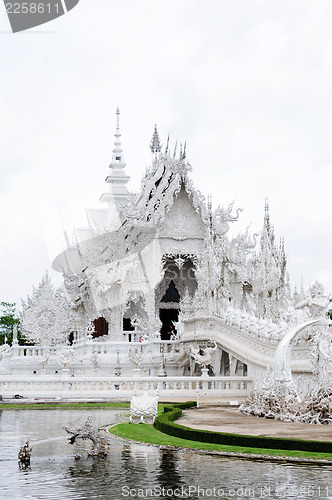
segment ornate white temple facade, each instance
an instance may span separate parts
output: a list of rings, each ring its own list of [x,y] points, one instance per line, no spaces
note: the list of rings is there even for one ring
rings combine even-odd
[[[114,391],[116,377],[120,381],[138,378],[146,380],[170,380],[170,391],[181,387],[183,392],[188,385],[177,386],[177,381],[208,379],[203,387],[218,390],[234,389],[234,394],[247,394],[252,383],[261,378],[268,367],[274,367],[275,376],[289,381],[294,374],[304,381],[314,379],[324,363],[326,377],[330,377],[331,341],[325,313],[328,303],[320,283],[315,283],[309,290],[292,293],[286,268],[287,261],[283,241],[277,244],[266,203],[261,234],[251,236],[248,231],[235,237],[229,236],[229,227],[238,220],[241,212],[232,206],[212,208],[190,179],[191,168],[186,157],[186,146],[170,151],[169,144],[162,150],[156,127],[151,141],[152,161],[142,180],[140,192],[135,196],[127,190],[128,177],[120,140],[118,111],[113,156],[106,181],[108,189],[101,197],[102,208],[87,211],[87,227],[75,229],[75,243],[55,259],[53,267],[64,275],[64,290],[62,295],[53,291],[47,275],[27,303],[23,303],[22,332],[36,344],[23,348],[14,343],[11,352],[3,355],[2,374],[60,377],[64,370],[71,381],[94,377],[104,381],[108,378]],[[279,346],[284,338],[283,351]]]

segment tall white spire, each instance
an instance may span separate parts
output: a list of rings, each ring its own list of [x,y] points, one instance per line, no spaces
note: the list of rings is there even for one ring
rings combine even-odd
[[[130,178],[125,171],[126,164],[123,157],[123,151],[121,145],[121,137],[119,121],[120,113],[119,107],[117,107],[116,114],[116,131],[114,135],[115,137],[112,159],[109,168],[112,170],[106,178],[106,182],[109,186],[108,192],[103,194],[100,199],[103,202],[108,202],[109,206],[109,214],[114,214],[114,209],[120,210],[121,206],[125,205],[129,198],[130,194],[126,186]]]
[[[117,117],[117,121],[116,132],[114,135],[115,137],[113,153],[112,160],[110,167],[118,167],[120,164],[123,169],[126,165],[123,158],[123,151],[121,145],[121,139],[120,141],[121,136],[119,123],[120,111],[118,106],[116,112]]]

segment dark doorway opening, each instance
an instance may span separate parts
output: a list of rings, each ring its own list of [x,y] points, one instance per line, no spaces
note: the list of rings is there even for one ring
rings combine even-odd
[[[101,317],[99,317],[93,321],[95,328],[95,333],[93,334],[93,338],[108,335],[108,323],[105,318]]]
[[[165,295],[162,297],[161,302],[174,302],[179,303],[180,301],[180,296],[177,290],[173,281],[174,280],[170,281],[168,288],[166,291]]]
[[[172,332],[176,334],[176,330],[172,322],[176,322],[178,321],[179,311],[178,309],[160,309],[159,314],[160,319],[162,323],[161,332],[160,330],[161,340],[170,340],[171,338]]]
[[[123,331],[134,331],[135,329],[131,322],[131,318],[123,318]]]

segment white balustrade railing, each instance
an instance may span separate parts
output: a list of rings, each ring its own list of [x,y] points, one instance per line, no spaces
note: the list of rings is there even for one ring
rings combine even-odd
[[[133,342],[123,341],[124,342],[104,341],[99,341],[95,339],[92,341],[73,344],[74,351],[78,352],[84,352],[85,354],[94,353],[105,355],[115,354],[116,349],[120,349],[122,352],[126,352],[134,348],[139,347],[143,349],[147,347],[154,347],[165,352],[165,353],[171,350],[175,346],[179,344],[179,340],[169,341],[155,340],[147,342],[142,341],[142,342],[137,341]],[[14,345],[12,349],[14,357],[34,357],[43,356],[48,353],[55,354],[57,350],[65,346],[26,346]]]
[[[110,399],[119,398],[130,400],[131,396],[143,391],[158,392],[160,398],[172,397],[196,398],[198,394],[202,396],[227,397],[246,396],[252,391],[252,380],[245,377],[210,377],[206,375],[199,377],[98,377],[69,376],[68,371],[64,370],[57,376],[34,376],[17,377],[5,375],[0,375],[0,393],[3,398],[12,398],[17,394],[30,398],[53,398],[57,397],[74,399],[79,398],[97,399],[102,398]]]

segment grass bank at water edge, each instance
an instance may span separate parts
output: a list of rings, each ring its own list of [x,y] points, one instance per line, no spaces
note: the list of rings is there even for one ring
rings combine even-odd
[[[321,453],[307,452],[295,450],[284,450],[260,448],[253,448],[238,446],[232,446],[209,443],[205,443],[183,439],[165,434],[157,430],[153,425],[147,424],[133,424],[126,422],[114,426],[109,429],[110,433],[122,438],[130,439],[136,441],[149,444],[201,450],[249,454],[258,455],[266,455],[280,457],[292,457],[308,459],[319,459],[332,460],[332,454],[326,453]]]

